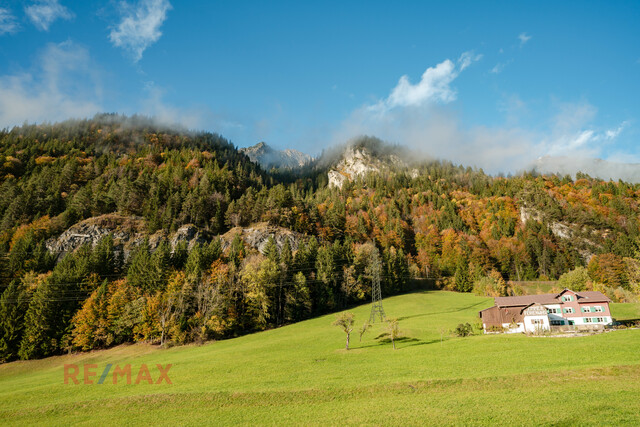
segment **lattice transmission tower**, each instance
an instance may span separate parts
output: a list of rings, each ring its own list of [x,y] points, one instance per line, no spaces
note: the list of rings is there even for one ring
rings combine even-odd
[[[380,273],[381,269],[380,262],[378,255],[375,253],[370,265],[372,282],[372,305],[369,322],[371,324],[375,323],[376,317],[379,316],[381,322],[385,320],[386,316],[382,305],[382,301],[380,279]]]

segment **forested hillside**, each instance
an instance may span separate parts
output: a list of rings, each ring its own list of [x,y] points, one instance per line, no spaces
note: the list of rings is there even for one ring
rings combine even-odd
[[[320,159],[303,171],[263,171],[222,137],[212,134],[165,128],[146,118],[104,115],[52,125],[28,125],[0,132],[0,248],[2,252],[0,312],[0,360],[37,358],[72,349],[86,350],[134,341],[183,343],[228,337],[293,322],[369,299],[372,276],[380,275],[385,295],[402,292],[424,277],[452,290],[502,296],[520,291],[510,280],[557,279],[575,289],[599,289],[618,301],[634,299],[640,288],[640,225],[637,219],[640,185],[599,181],[580,174],[577,179],[539,176],[491,177],[480,171],[435,161],[413,162],[410,168],[397,162],[374,173],[346,178],[341,188],[328,187],[327,173],[334,159]],[[46,243],[82,220],[113,213],[142,225],[147,237],[160,230],[172,233],[188,223],[212,238],[187,244],[164,238],[152,243],[141,237],[127,256],[112,234],[70,251],[50,250]],[[281,245],[271,238],[260,252],[236,235],[230,243],[216,237],[235,227],[252,227],[258,222],[285,228],[303,235],[294,251],[288,241]],[[351,146],[375,156],[395,150],[370,137]]]

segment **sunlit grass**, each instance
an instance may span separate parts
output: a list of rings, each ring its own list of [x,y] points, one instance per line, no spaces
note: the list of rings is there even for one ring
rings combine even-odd
[[[334,314],[273,330],[224,341],[164,349],[138,344],[97,352],[55,357],[39,361],[16,362],[0,366],[0,421],[7,424],[132,423],[177,424],[405,424],[593,424],[640,423],[638,397],[640,390],[640,330],[626,330],[575,338],[537,338],[520,335],[478,335],[466,338],[452,337],[447,333],[459,323],[476,322],[478,311],[493,304],[491,299],[465,294],[435,291],[392,297],[383,301],[388,316],[398,318],[405,337],[397,343],[398,351],[379,336],[383,327],[378,323],[360,340],[355,332],[351,339],[352,350],[344,351],[345,334],[332,324]],[[110,375],[104,385],[63,385],[63,364],[97,363],[98,377],[107,363],[132,365],[134,376],[142,363],[148,364],[154,380],[157,376],[156,364],[173,364],[169,374],[173,385],[112,384]],[[638,305],[614,305],[613,317],[637,318]],[[368,317],[370,305],[355,307],[356,328]]]

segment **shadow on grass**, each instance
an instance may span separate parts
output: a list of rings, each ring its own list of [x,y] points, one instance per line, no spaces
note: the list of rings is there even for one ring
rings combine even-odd
[[[417,340],[420,342],[416,342],[405,346],[405,347],[409,347],[426,345],[439,343],[442,342],[438,339],[434,339],[436,340],[423,341]]]
[[[397,346],[402,344],[402,348],[415,346],[419,346],[438,343],[440,342],[440,339],[437,339],[425,341],[414,337],[400,337],[395,340]],[[375,338],[374,338],[377,342],[360,346],[356,348],[366,348],[384,346],[392,344],[391,339],[383,334]]]
[[[639,323],[640,325],[640,318],[635,318],[633,319],[614,319],[619,323],[627,327],[633,327],[638,325]]]
[[[458,312],[466,310],[482,305],[486,304],[486,301],[482,301],[480,302],[456,309],[438,312],[432,312],[414,315],[412,316],[398,317],[398,321],[414,318],[427,316],[432,315],[436,315],[450,313]]]

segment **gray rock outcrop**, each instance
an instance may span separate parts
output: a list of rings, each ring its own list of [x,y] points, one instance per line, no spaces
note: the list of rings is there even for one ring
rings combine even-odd
[[[269,238],[273,237],[278,249],[281,250],[287,240],[293,252],[296,251],[300,243],[305,237],[303,234],[281,227],[274,226],[270,226],[265,223],[260,223],[253,226],[244,228],[242,227],[235,227],[221,237],[223,250],[229,247],[234,237],[238,234],[247,245],[263,253]]]
[[[122,253],[125,262],[133,250],[148,238],[150,249],[154,251],[165,238],[169,241],[172,251],[181,240],[187,242],[188,247],[192,248],[196,243],[203,243],[211,240],[211,236],[191,224],[184,225],[175,232],[170,234],[163,230],[151,234],[147,234],[144,219],[140,217],[126,216],[115,214],[109,214],[87,219],[72,226],[56,238],[51,238],[45,242],[47,249],[61,258],[67,253],[72,252],[87,244],[94,246],[104,237],[111,235],[114,240],[114,250]]]

